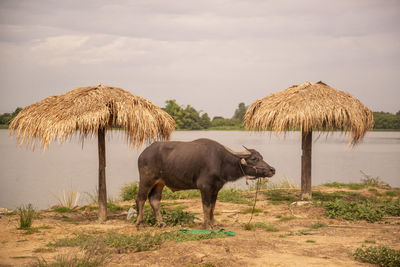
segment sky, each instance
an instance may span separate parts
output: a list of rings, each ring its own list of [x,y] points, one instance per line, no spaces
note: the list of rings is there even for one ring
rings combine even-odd
[[[295,84],[322,81],[335,88],[350,93],[374,111],[398,112],[400,108],[400,1],[396,0],[307,0],[297,1],[193,0],[126,1],[112,0],[84,1],[0,0],[0,113],[13,111],[16,107],[29,105],[52,95],[62,94],[77,87],[101,84],[119,87],[145,98],[162,107],[167,99],[176,99],[179,105],[190,105],[212,116],[231,117],[240,102],[249,104],[274,92],[281,91]]]

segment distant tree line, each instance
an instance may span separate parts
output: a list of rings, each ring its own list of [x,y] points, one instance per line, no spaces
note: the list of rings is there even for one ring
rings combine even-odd
[[[223,130],[240,130],[244,129],[243,119],[248,107],[243,102],[238,105],[231,118],[224,118],[220,116],[215,117],[211,120],[208,114],[202,111],[199,111],[190,105],[185,106],[177,104],[175,100],[167,100],[163,109],[173,117],[176,123],[176,128],[183,130],[204,130],[208,129]],[[374,129],[381,130],[400,130],[400,110],[395,114],[384,112],[373,112],[375,122]],[[6,128],[11,121],[23,108],[17,107],[14,112],[0,114],[0,125],[5,125]]]
[[[4,113],[0,115],[0,125],[8,125],[15,116],[17,116],[17,114],[23,109],[19,107],[13,112],[11,113]]]
[[[373,112],[375,122],[374,129],[394,129],[399,130],[400,128],[400,111],[399,111],[395,114],[394,114],[386,112]]]
[[[176,128],[184,130],[194,130],[217,129],[221,129],[225,130],[234,129],[244,129],[243,120],[244,115],[247,109],[244,103],[240,103],[235,111],[232,118],[224,118],[219,116],[215,117],[211,120],[208,114],[201,111],[198,111],[193,107],[189,105],[185,106],[182,106],[176,103],[176,100],[167,100],[166,105],[163,109],[172,116],[176,123]]]

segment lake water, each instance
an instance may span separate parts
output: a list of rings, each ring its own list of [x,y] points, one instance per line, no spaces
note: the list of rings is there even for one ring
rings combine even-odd
[[[14,208],[22,204],[32,203],[37,208],[47,208],[58,203],[55,196],[62,196],[63,190],[74,190],[80,192],[80,204],[86,203],[85,192],[94,193],[98,183],[98,165],[97,138],[85,140],[83,149],[78,137],[73,137],[70,141],[61,145],[54,143],[44,152],[37,150],[33,152],[24,147],[17,147],[15,139],[9,135],[7,130],[0,130],[0,151],[1,155],[0,166],[0,207]],[[395,187],[400,187],[400,132],[369,132],[365,137],[363,142],[354,148],[348,146],[348,137],[340,133],[322,134],[314,133],[313,138],[312,172],[313,186],[333,181],[346,182],[359,182],[362,177],[360,170],[373,177],[379,176],[382,180]],[[243,150],[242,145],[258,150],[264,157],[265,161],[276,168],[277,173],[270,181],[277,181],[286,178],[300,185],[301,151],[301,140],[299,132],[286,133],[286,138],[269,133],[253,133],[238,131],[180,131],[172,133],[171,140],[189,141],[199,138],[208,138],[213,139],[237,151]],[[122,131],[113,131],[108,133],[106,140],[106,156],[107,164],[106,175],[108,196],[117,197],[122,185],[138,180],[137,158],[143,149],[133,150],[126,145]],[[244,179],[229,186],[245,187]]]

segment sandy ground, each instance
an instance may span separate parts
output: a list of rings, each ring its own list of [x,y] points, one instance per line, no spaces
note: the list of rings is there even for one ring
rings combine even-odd
[[[250,208],[246,205],[217,202],[216,211],[216,220],[224,229],[236,232],[236,236],[209,240],[185,242],[165,242],[159,250],[133,253],[113,254],[107,266],[202,266],[206,263],[211,263],[217,266],[367,266],[368,264],[357,262],[351,255],[357,248],[363,245],[382,245],[400,250],[400,218],[388,218],[378,223],[352,222],[327,218],[322,208],[310,205],[298,206],[286,204],[272,205],[268,200],[261,200],[257,202],[257,208],[264,210],[253,218],[252,222],[264,222],[273,224],[280,231],[276,232],[268,232],[263,229],[245,230],[242,225],[248,222],[251,214],[242,214],[238,212]],[[78,248],[57,248],[53,251],[47,252],[34,252],[41,248],[46,248],[46,243],[80,232],[89,232],[95,230],[100,232],[115,231],[131,235],[139,232],[150,231],[169,231],[180,227],[157,228],[148,226],[144,229],[139,230],[131,223],[124,220],[126,211],[101,224],[96,221],[96,212],[87,211],[70,214],[63,214],[41,211],[42,218],[35,220],[33,226],[39,228],[38,232],[26,235],[24,230],[18,230],[18,215],[0,216],[0,266],[28,266],[42,258],[51,263],[56,255],[80,253]],[[202,218],[200,199],[178,201],[181,205],[189,206],[185,211],[198,213],[198,217]],[[309,227],[316,222],[322,222],[328,225],[314,230]],[[73,218],[78,224],[60,220],[63,215]],[[292,217],[288,220],[282,220],[282,217]],[[371,240],[376,243],[370,244]]]

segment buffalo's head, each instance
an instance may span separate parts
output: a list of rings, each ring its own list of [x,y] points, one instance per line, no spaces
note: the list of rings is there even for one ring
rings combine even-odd
[[[258,151],[244,147],[246,149],[247,155],[243,153],[242,159],[241,159],[240,163],[242,167],[242,169],[246,175],[257,177],[272,177],[275,173],[275,168],[271,166],[264,161],[262,156]]]

